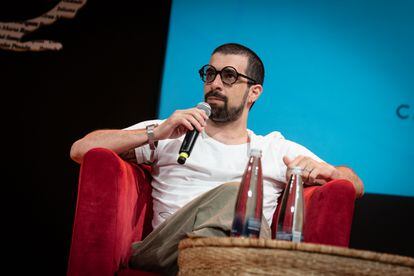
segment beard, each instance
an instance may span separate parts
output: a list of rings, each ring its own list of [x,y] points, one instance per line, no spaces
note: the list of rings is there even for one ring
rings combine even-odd
[[[227,123],[235,121],[241,117],[244,108],[247,101],[248,89],[247,89],[243,97],[242,101],[240,105],[235,107],[228,107],[228,98],[216,90],[213,90],[205,94],[205,101],[206,103],[208,98],[213,96],[222,100],[224,104],[221,107],[215,104],[211,105],[211,114],[209,118],[216,123]]]

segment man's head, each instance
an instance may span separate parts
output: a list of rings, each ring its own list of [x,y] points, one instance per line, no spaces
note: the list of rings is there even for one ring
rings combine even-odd
[[[264,80],[264,67],[262,62],[258,56],[250,49],[242,45],[233,43],[218,46],[213,52],[209,64],[204,66],[200,70],[200,75],[205,83],[204,87],[205,99],[212,107],[212,114],[209,118],[218,123],[224,123],[238,120],[244,114],[246,118],[249,110],[260,95],[263,89],[262,85]]]

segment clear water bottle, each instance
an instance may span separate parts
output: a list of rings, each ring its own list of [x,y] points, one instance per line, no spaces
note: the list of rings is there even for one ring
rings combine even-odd
[[[281,204],[277,217],[277,222],[276,233],[275,238],[281,240],[286,240],[295,242],[299,242],[303,241],[304,208],[303,188],[302,173],[302,169],[299,167],[294,167],[292,170],[292,174],[288,183],[284,191],[280,204]]]
[[[250,156],[243,175],[239,189],[235,207],[235,213],[232,226],[231,236],[236,236],[258,238],[260,234],[262,216],[263,200],[263,186],[262,169],[261,158],[262,154],[260,150],[256,149],[252,149],[250,152]]]

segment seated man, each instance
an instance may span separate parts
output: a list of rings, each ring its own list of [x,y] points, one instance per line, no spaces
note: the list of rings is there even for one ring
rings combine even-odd
[[[150,163],[153,167],[152,191],[154,215],[152,223],[154,231],[143,240],[133,245],[134,252],[130,262],[132,267],[175,274],[177,270],[177,243],[187,235],[214,236],[227,236],[231,226],[238,186],[247,163],[250,148],[262,149],[263,181],[264,189],[263,216],[261,237],[271,237],[269,227],[279,197],[289,176],[290,168],[298,166],[303,169],[302,177],[307,184],[321,184],[331,180],[342,178],[353,182],[358,197],[363,194],[363,185],[360,179],[350,168],[342,166],[335,167],[323,161],[305,147],[286,139],[277,131],[264,136],[257,135],[247,128],[248,112],[263,91],[264,71],[263,63],[253,51],[242,45],[231,43],[220,46],[213,51],[209,64],[202,67],[199,72],[204,84],[204,99],[211,107],[211,117],[207,116],[203,110],[195,108],[175,111],[167,120],[155,120],[143,122],[122,130],[98,130],[90,133],[73,144],[71,151],[71,158],[80,164],[85,153],[94,147],[103,147],[113,150],[125,159],[139,163]],[[200,133],[190,157],[184,165],[177,163],[178,153],[186,132],[196,128]]]

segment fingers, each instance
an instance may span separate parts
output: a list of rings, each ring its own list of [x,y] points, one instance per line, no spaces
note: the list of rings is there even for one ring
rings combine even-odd
[[[195,108],[196,111],[200,113],[204,120],[205,121],[209,119],[209,118],[205,111],[201,109]]]
[[[188,117],[190,118],[184,118],[178,119],[177,124],[178,122],[178,127],[183,126],[187,129],[189,130],[193,130],[194,128],[192,118]]]
[[[204,111],[196,108],[191,108],[193,109],[184,110],[182,114],[182,119],[187,122],[191,122],[189,123],[193,126],[192,127],[187,129],[191,130],[195,128],[194,127],[200,132],[203,130],[206,125],[206,121],[208,117]]]
[[[183,110],[178,110],[173,113],[166,121],[154,130],[155,135],[159,139],[176,138],[181,136],[188,130],[192,130],[196,129],[200,132],[205,128],[208,117],[204,111],[200,109],[194,108]]]
[[[287,166],[286,178],[289,179],[292,173],[292,169],[295,167],[298,167],[303,170],[301,175],[304,182],[308,184],[322,184],[328,181],[336,178],[336,168],[329,164],[316,161],[309,157],[305,156],[298,156],[292,160],[286,156],[283,157],[283,161]]]
[[[292,158],[291,160],[288,156],[284,156],[283,159],[284,164],[288,167],[289,165],[292,161]]]
[[[308,158],[309,157],[302,156],[298,156],[292,160],[288,156],[284,156],[283,158],[283,162],[285,163],[287,167],[286,176],[287,181],[289,180],[292,174],[292,169],[295,167],[300,167],[301,169],[305,168],[303,166],[304,163],[302,162]],[[303,174],[302,177],[304,177]]]
[[[318,168],[314,168],[314,169],[310,171],[308,176],[307,181],[310,183],[315,183],[317,178],[318,177],[320,173],[320,169]]]
[[[288,166],[291,170],[294,167],[299,167],[303,169],[304,167],[302,166],[306,163],[303,163],[310,158],[305,156],[299,155],[301,156],[298,156],[292,160],[291,161]]]

